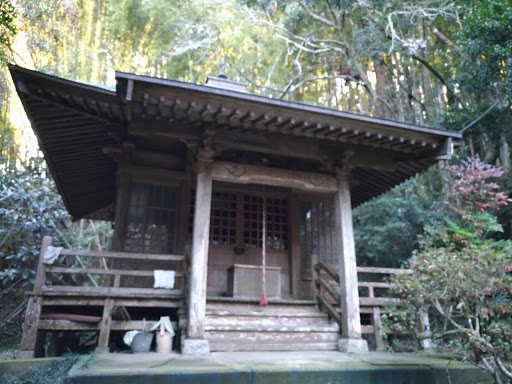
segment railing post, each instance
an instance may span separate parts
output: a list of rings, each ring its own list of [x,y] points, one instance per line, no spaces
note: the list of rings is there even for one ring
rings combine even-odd
[[[420,318],[420,330],[423,337],[422,342],[421,340],[422,348],[425,350],[432,350],[432,341],[430,337],[431,336],[430,332],[430,328],[428,312],[422,307],[419,314]]]
[[[30,296],[27,307],[24,322],[22,329],[22,338],[20,344],[20,350],[16,357],[21,358],[27,358],[34,357],[35,350],[42,341],[38,339],[38,334],[37,329],[39,320],[41,313],[41,309],[42,299],[40,295],[46,278],[46,267],[44,263],[44,256],[48,247],[52,245],[52,229],[48,227],[45,235],[42,240],[41,248],[37,266],[36,277],[34,283],[34,296]]]
[[[320,279],[321,275],[320,277],[321,272],[316,270],[316,267],[319,262],[319,258],[317,254],[315,254],[311,255],[311,256],[312,286],[312,291],[315,298],[316,296],[314,293],[315,291],[320,296],[322,296],[322,289],[321,285],[316,285],[317,279]]]
[[[49,246],[51,246],[53,241],[52,232],[52,228],[48,227],[45,235],[42,240],[42,243],[37,267],[36,278],[35,277],[33,292],[37,294],[40,294],[43,286],[45,282],[46,274],[46,266],[44,263],[44,256]]]

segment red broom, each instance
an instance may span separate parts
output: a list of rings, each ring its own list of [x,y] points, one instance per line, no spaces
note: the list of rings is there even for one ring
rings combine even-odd
[[[266,198],[264,193],[263,198],[263,204],[262,211],[263,209],[262,224],[262,293],[263,291],[260,301],[260,306],[265,306],[269,304],[266,297]]]

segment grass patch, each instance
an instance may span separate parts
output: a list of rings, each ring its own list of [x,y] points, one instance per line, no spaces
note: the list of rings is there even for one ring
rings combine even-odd
[[[5,374],[0,377],[0,384],[64,384],[66,378],[69,371],[79,358],[79,355],[73,354],[65,355],[65,356],[57,361],[53,361],[47,364],[29,369],[17,375]]]

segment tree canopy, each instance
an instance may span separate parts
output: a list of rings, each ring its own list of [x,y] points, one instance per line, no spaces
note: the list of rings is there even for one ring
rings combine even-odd
[[[229,78],[248,81],[250,91],[276,98],[284,98],[404,121],[460,130],[498,101],[493,109],[467,131],[460,157],[479,154],[484,161],[502,166],[506,174],[502,182],[506,191],[510,189],[510,145],[511,141],[510,74],[512,5],[498,0],[353,1],[217,0],[165,1],[97,0],[21,0],[17,2],[18,24],[33,67],[48,73],[86,82],[113,85],[115,70],[175,78],[193,82],[204,82],[208,74],[217,74],[220,55],[227,54]],[[380,259],[395,265],[408,258],[423,227],[436,217],[447,179],[441,166],[355,211],[358,252],[363,263],[370,263]],[[3,156],[17,156],[15,134],[4,105]],[[6,23],[9,40],[14,32],[14,8],[5,1]],[[506,209],[499,219],[509,237],[511,216]],[[4,89],[5,101],[12,90]]]

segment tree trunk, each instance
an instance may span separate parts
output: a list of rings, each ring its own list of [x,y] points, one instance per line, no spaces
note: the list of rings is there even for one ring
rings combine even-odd
[[[389,86],[388,81],[386,75],[386,70],[383,61],[383,54],[384,53],[380,52],[378,58],[373,60],[374,67],[377,81],[376,85],[377,89],[377,94],[386,101],[390,101]],[[388,107],[381,102],[378,102],[377,114],[386,118],[391,119],[393,118],[393,114],[391,112]]]

